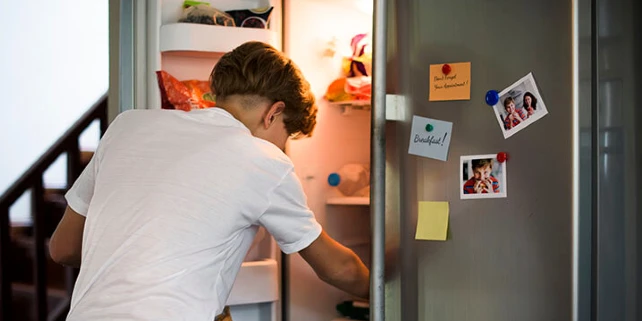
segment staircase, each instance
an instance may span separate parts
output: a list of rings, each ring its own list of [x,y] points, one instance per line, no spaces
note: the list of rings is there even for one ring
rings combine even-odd
[[[0,195],[0,321],[27,321],[64,320],[68,311],[71,295],[78,270],[59,265],[51,260],[48,250],[49,239],[63,215],[66,207],[64,196],[67,189],[45,189],[43,185],[43,174],[61,154],[67,154],[67,183],[72,184],[93,156],[93,152],[79,150],[79,135],[96,120],[100,121],[101,137],[107,129],[107,99],[105,95],[93,106],[24,173],[4,194]],[[9,209],[23,193],[31,189],[32,226],[11,226],[9,219]]]

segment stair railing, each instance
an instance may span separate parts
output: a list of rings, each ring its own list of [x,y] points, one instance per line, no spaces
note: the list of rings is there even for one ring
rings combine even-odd
[[[31,190],[31,208],[33,221],[34,251],[33,271],[34,271],[36,319],[40,321],[45,321],[48,317],[46,266],[47,262],[46,251],[45,219],[43,209],[44,197],[43,174],[62,154],[67,153],[67,190],[82,172],[81,156],[79,144],[79,137],[95,120],[99,121],[101,138],[108,126],[107,109],[107,95],[105,94],[70,128],[18,179],[0,196],[0,321],[11,321],[13,316],[12,305],[12,281],[9,267],[11,263],[9,258],[11,243],[9,215],[10,208],[27,190]],[[69,279],[74,275],[72,268],[67,268],[67,291],[70,297],[74,281]],[[64,303],[69,304],[69,299]]]

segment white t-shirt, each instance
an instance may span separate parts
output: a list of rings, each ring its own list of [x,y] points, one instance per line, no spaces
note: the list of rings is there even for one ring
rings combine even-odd
[[[306,203],[306,198],[289,158],[273,144],[253,136],[243,124],[222,108],[189,111],[137,110],[121,113],[110,126],[90,163],[66,195],[69,206],[86,218],[82,248],[82,264],[73,294],[68,321],[121,320],[168,320],[211,321],[223,310],[238,271],[259,226],[265,227],[286,254],[303,250],[321,234],[321,228]]]

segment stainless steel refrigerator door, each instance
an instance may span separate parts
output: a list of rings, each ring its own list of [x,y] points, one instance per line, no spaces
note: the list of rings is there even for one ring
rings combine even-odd
[[[386,235],[394,255],[385,259],[401,264],[388,274],[387,290],[394,295],[385,306],[397,310],[385,312],[391,316],[400,316],[400,320],[477,321],[525,320],[572,320],[573,120],[573,76],[572,1],[544,0],[540,1],[518,0],[475,1],[471,0],[417,0],[396,2],[397,32],[397,63],[401,75],[399,92],[409,96],[408,114],[454,122],[448,161],[443,162],[407,154],[411,119],[394,124],[387,143],[396,140],[397,146],[391,147],[389,178],[399,180],[399,205],[387,214],[393,224],[387,225]],[[533,74],[550,114],[510,138],[504,139],[492,109],[484,103],[484,95],[488,89],[502,90],[529,72]],[[460,155],[492,154],[503,151],[511,156],[507,164],[508,199],[460,200]],[[428,102],[429,64],[472,61],[471,101]],[[448,201],[450,205],[450,234],[446,242],[413,241],[418,201]],[[399,210],[397,218],[391,212]]]
[[[385,320],[418,320],[417,291],[417,270],[416,245],[414,238],[415,218],[407,214],[413,211],[416,187],[415,168],[414,159],[407,157],[410,112],[404,112],[405,119],[387,122],[385,128],[385,275]],[[412,104],[410,91],[411,77],[410,79],[411,64],[409,59],[411,52],[410,42],[412,26],[407,18],[412,16],[410,2],[401,0],[389,0],[387,9],[387,90],[388,94],[394,94],[404,96],[406,105],[397,107],[410,111]]]

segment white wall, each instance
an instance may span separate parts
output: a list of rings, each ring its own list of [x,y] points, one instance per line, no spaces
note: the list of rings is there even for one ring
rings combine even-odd
[[[108,6],[106,0],[77,1],[67,0],[46,1],[42,0],[27,1],[0,1],[0,41],[3,45],[0,54],[0,90],[3,115],[0,119],[0,193],[4,192],[26,169],[108,89]],[[61,161],[47,173],[46,182],[50,185],[63,185],[65,180],[64,162]],[[97,126],[93,126],[92,130],[81,142],[82,149],[93,148],[96,144]],[[24,220],[25,209],[21,202],[12,209],[12,220]]]

